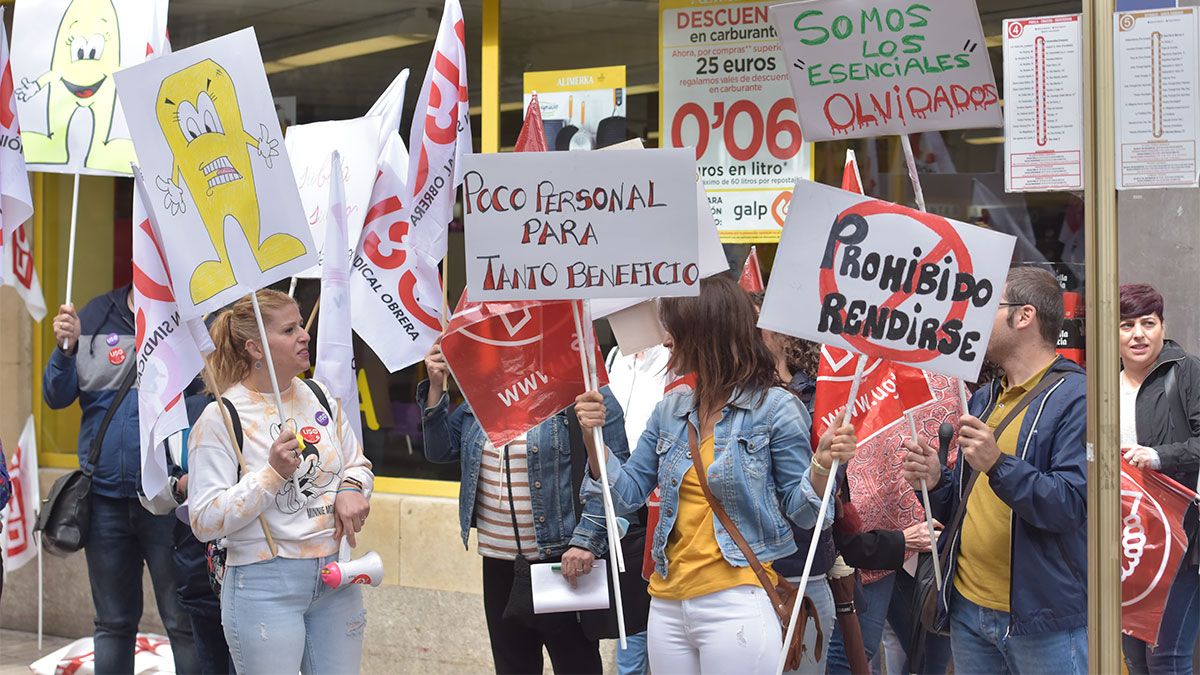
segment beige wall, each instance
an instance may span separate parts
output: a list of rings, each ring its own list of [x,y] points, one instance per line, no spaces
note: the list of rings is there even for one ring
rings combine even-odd
[[[31,411],[32,395],[32,324],[21,300],[12,288],[0,286],[0,440],[9,456],[15,447],[24,423]]]

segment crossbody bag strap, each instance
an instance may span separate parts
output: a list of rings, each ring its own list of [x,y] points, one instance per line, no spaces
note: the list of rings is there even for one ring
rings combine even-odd
[[[521,538],[515,514],[515,501],[513,497],[512,484],[512,479],[509,450],[509,444],[504,445],[504,458],[505,476],[508,498],[509,496],[510,515],[514,533],[514,537],[519,557],[524,558],[524,553],[521,544]]]
[[[1033,389],[1026,393],[1001,421],[993,432],[993,436],[998,440],[1002,434],[1014,419],[1040,395],[1065,378],[1067,373],[1057,372],[1045,376]],[[955,532],[965,517],[968,499],[980,474],[972,471],[958,507],[946,531]],[[961,455],[959,461],[963,461]]]
[[[774,606],[781,607],[783,603],[766,571],[737,527],[719,502],[712,493],[706,478],[706,471],[700,456],[696,427],[688,422],[688,432],[690,453],[698,482],[711,509],[745,557]]]
[[[105,414],[95,435],[89,452],[87,466],[83,467],[83,472],[87,477],[91,477],[100,454],[103,440],[114,416],[137,378],[136,365],[136,360],[133,360],[127,368],[120,386]]]

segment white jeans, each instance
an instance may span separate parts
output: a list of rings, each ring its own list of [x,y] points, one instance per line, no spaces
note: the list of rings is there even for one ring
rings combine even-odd
[[[651,599],[648,623],[648,647],[651,670],[656,675],[679,675],[700,673],[709,675],[774,673],[782,645],[782,630],[766,593],[760,586],[744,585],[683,601]]]

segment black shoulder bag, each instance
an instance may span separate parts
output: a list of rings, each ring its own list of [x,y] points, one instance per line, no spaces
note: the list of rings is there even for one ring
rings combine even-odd
[[[79,551],[86,543],[90,525],[90,514],[92,483],[92,476],[101,451],[103,440],[116,412],[136,380],[135,360],[127,368],[124,378],[93,439],[86,465],[57,479],[52,486],[47,498],[43,500],[35,524],[35,532],[40,532],[42,545],[48,553],[63,556]]]

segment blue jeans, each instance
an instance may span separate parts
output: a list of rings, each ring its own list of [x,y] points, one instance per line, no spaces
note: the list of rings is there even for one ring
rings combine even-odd
[[[836,623],[836,612],[833,597],[827,579],[823,574],[810,579],[806,588],[805,597],[811,599],[820,623],[822,642],[819,650],[822,655],[821,660],[814,660],[817,652],[817,633],[814,625],[810,624],[806,629],[804,642],[806,649],[800,668],[788,673],[802,673],[814,675],[824,675],[830,650],[830,644],[833,634],[833,628]],[[800,577],[787,577],[794,583],[799,583]]]
[[[893,573],[873,583],[862,586],[862,593],[865,603],[857,603],[857,614],[863,639],[867,661],[873,660],[882,640],[883,629],[891,601],[896,575]],[[831,675],[849,675],[851,671],[841,632],[840,624],[835,624],[832,641],[829,648],[827,672]]]
[[[324,558],[295,560],[280,558],[228,568],[222,587],[222,621],[231,656],[238,673],[359,673],[366,620],[360,587],[356,584],[333,590],[320,581],[319,571],[325,563],[336,560],[336,555]]]
[[[951,641],[956,673],[960,675],[974,675],[979,673],[1020,675],[1042,673],[1058,675],[1081,674],[1087,673],[1088,661],[1087,631],[1085,627],[1047,633],[1017,636],[1008,634],[1010,622],[1009,613],[985,608],[971,602],[955,590],[951,599],[950,618]]]
[[[1149,675],[1168,674],[1190,675],[1193,671],[1193,656],[1195,643],[1200,626],[1200,573],[1195,565],[1189,565],[1185,562],[1178,571],[1172,583],[1164,609],[1159,631],[1157,647],[1152,647],[1146,643],[1127,635],[1122,636],[1125,661],[1131,675]]]
[[[631,635],[626,638],[627,648],[621,650],[618,640],[617,657],[617,669],[618,675],[644,675],[648,672],[649,664],[647,645],[647,631]]]
[[[189,618],[182,610],[177,597],[177,579],[174,558],[174,515],[155,516],[142,507],[137,498],[111,498],[93,494],[91,501],[91,516],[85,553],[92,596],[96,614],[94,635],[95,669],[96,673],[132,673],[134,669],[134,652],[136,636],[143,610],[142,565],[148,566],[158,609],[170,641],[177,673],[193,673],[199,670]]]

